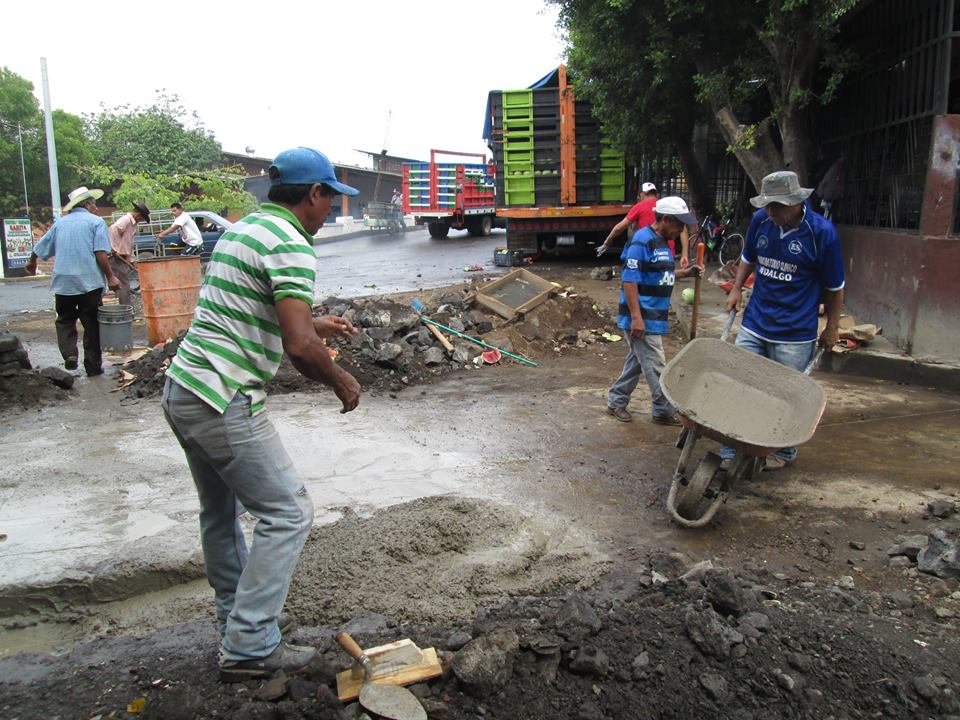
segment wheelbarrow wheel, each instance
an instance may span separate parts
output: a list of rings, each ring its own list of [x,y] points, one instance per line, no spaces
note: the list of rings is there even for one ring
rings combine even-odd
[[[716,453],[708,452],[700,462],[692,476],[678,498],[676,504],[677,511],[680,516],[689,520],[696,520],[700,516],[697,512],[704,495],[720,467],[722,460]]]

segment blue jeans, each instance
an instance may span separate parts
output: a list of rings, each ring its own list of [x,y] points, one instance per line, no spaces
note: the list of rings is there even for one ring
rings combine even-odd
[[[186,455],[199,498],[201,539],[208,581],[215,592],[218,624],[222,633],[221,657],[230,661],[267,657],[279,644],[281,639],[277,619],[285,602],[290,581],[313,520],[313,505],[278,435],[264,412],[252,418],[249,398],[238,392],[222,416],[194,394],[167,378],[161,403],[167,420]],[[258,520],[249,554],[238,517],[243,508]]]
[[[804,371],[815,353],[816,340],[804,343],[777,343],[763,340],[741,329],[736,338],[735,345],[743,349],[768,358],[800,372]],[[774,455],[788,462],[795,460],[798,451],[796,447],[790,447],[777,450]],[[722,459],[733,459],[735,455],[734,448],[724,447],[720,454]]]
[[[652,405],[652,413],[654,417],[670,417],[675,413],[675,409],[667,400],[660,387],[660,379],[665,363],[665,357],[661,336],[646,334],[639,340],[631,337],[628,330],[624,330],[629,349],[622,372],[608,392],[608,406],[626,408],[642,374],[645,378],[651,393]]]

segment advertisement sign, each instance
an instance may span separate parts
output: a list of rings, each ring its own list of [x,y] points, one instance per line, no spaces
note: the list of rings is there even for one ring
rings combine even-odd
[[[3,229],[4,269],[22,268],[28,261],[32,252],[34,243],[31,225],[29,219],[23,218],[3,218]]]

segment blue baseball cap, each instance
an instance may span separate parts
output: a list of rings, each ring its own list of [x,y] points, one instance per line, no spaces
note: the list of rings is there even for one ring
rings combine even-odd
[[[277,177],[271,178],[271,186],[284,184],[303,185],[318,183],[326,184],[340,193],[351,196],[356,196],[360,192],[355,188],[339,182],[336,177],[334,167],[328,158],[321,152],[305,147],[299,147],[284,151],[277,155],[270,167],[278,172]]]

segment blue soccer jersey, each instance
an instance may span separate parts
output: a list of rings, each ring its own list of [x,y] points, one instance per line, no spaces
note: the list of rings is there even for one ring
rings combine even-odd
[[[668,334],[668,315],[671,295],[675,282],[675,261],[668,243],[648,226],[638,230],[624,249],[621,258],[623,265],[621,276],[622,283],[635,283],[638,287],[639,303],[646,333],[654,335]],[[627,331],[631,330],[631,316],[625,293],[621,287],[618,317],[618,327]]]
[[[753,265],[756,277],[752,294],[743,318],[742,329],[764,340],[788,343],[808,342],[817,338],[818,310],[822,290],[840,291],[844,285],[844,269],[839,239],[832,223],[805,205],[801,225],[795,229],[783,229],[771,220],[764,209],[758,210],[753,217],[745,241],[743,260]]]

